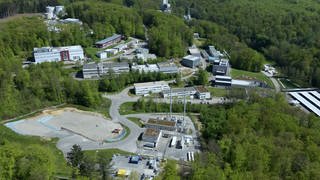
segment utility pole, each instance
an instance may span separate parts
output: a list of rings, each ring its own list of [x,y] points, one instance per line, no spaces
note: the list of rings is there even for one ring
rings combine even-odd
[[[172,91],[170,87],[170,121],[172,118]]]
[[[185,120],[186,110],[186,88],[184,88],[184,109],[183,116],[183,120]]]

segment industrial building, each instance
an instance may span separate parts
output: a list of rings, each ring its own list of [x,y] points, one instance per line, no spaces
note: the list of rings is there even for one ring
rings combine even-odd
[[[159,72],[159,69],[157,65],[155,64],[146,64],[144,65],[132,65],[131,70],[134,71],[139,71],[140,73],[143,72]]]
[[[161,120],[155,119],[149,119],[145,125],[146,128],[151,128],[160,130],[175,131],[176,129],[176,122],[174,121]]]
[[[288,94],[296,100],[299,101],[302,106],[311,112],[315,113],[318,116],[320,116],[320,93],[317,91],[297,91],[293,92],[289,92]]]
[[[229,75],[230,73],[230,67],[229,60],[225,59],[223,59],[219,61],[218,64],[215,64],[215,62],[212,68],[212,73],[215,75],[223,75],[221,76]]]
[[[83,68],[83,78],[97,78],[107,74],[110,70],[114,71],[112,72],[118,74],[128,72],[130,71],[129,64],[125,62],[121,62],[123,63],[89,63],[84,65]]]
[[[171,4],[169,4],[169,0],[163,0],[161,7],[161,10],[166,13],[171,13]]]
[[[198,86],[195,88],[196,92],[196,96],[197,98],[202,100],[209,99],[211,98],[211,94],[205,87],[201,86]]]
[[[46,9],[46,13],[44,14],[46,19],[50,19],[49,20],[58,18],[59,15],[63,15],[65,13],[64,6],[54,6],[56,7],[51,6],[47,6]]]
[[[187,67],[194,68],[200,65],[200,58],[196,56],[190,55],[186,56],[185,56],[182,61],[181,64]]]
[[[217,86],[231,86],[232,84],[232,78],[230,76],[226,76],[216,75],[215,77],[214,84]]]
[[[162,132],[162,131],[158,129],[148,128],[144,131],[144,132],[142,136],[142,141],[149,143],[150,143],[154,146],[152,147],[156,147],[160,139]]]
[[[37,63],[50,62],[69,61],[73,61],[80,60],[84,59],[84,53],[82,48],[80,45],[75,45],[77,46],[56,47],[50,47],[34,48],[33,52],[34,58],[34,62]]]
[[[121,41],[122,36],[118,34],[114,34],[114,35],[105,39],[99,41],[95,43],[95,46],[98,48],[105,48],[109,46],[113,45]]]
[[[150,93],[159,93],[166,90],[170,90],[170,88],[167,82],[163,81],[158,81],[154,82],[140,83],[136,83],[134,84],[135,94],[138,95],[146,95]]]
[[[173,97],[182,98],[186,97],[193,98],[196,93],[196,89],[193,87],[187,87],[185,88],[173,88],[170,90],[166,90],[161,93],[163,98],[169,98],[170,96]]]
[[[171,63],[169,62],[160,62],[162,63],[157,63],[158,69],[159,67],[159,72],[161,72],[167,74],[174,74],[179,72],[179,70],[177,66],[177,65],[172,62]]]
[[[212,58],[213,57],[222,58],[224,56],[220,51],[216,50],[217,49],[213,46],[209,46],[208,48],[208,52]]]

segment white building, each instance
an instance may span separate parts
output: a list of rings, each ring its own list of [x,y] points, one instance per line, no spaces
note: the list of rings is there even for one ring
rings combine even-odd
[[[163,81],[159,81],[155,82],[140,83],[136,83],[134,84],[135,94],[138,95],[146,95],[150,93],[159,93],[166,90],[170,90],[170,88],[167,82]]]
[[[147,64],[145,65],[132,65],[131,69],[134,71],[134,70],[137,71],[137,69],[140,73],[143,72],[159,72],[159,69],[157,65],[155,64]]]
[[[106,59],[108,56],[107,52],[103,51],[99,51],[101,52],[97,52],[96,55],[98,57],[101,59]]]
[[[108,56],[112,56],[116,55],[119,51],[116,49],[108,49],[104,51],[107,52]]]
[[[171,95],[171,97],[184,98],[186,96],[188,98],[193,98],[197,91],[196,90],[194,87],[186,87],[184,88],[173,88],[170,90],[166,90],[162,92],[163,99],[164,98],[169,98]]]
[[[202,86],[199,86],[195,88],[196,90],[196,94],[197,98],[202,100],[209,99],[211,98],[211,94],[206,88]]]
[[[35,63],[51,62],[66,61],[75,61],[79,60],[84,59],[84,53],[82,48],[80,45],[75,45],[77,46],[56,47],[50,47],[34,48],[33,55],[34,53],[34,59]]]

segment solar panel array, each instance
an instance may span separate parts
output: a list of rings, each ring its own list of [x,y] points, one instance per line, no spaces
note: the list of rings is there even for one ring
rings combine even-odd
[[[302,91],[300,92],[289,92],[289,93],[294,99],[298,100],[301,104],[302,105],[310,111],[314,112],[316,115],[320,116],[320,93],[316,91]]]

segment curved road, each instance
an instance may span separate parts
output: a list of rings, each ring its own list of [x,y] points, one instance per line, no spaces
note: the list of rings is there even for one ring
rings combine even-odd
[[[129,136],[122,140],[116,142],[108,143],[104,143],[91,141],[78,135],[72,134],[59,140],[56,146],[65,154],[70,151],[71,147],[75,144],[80,145],[83,150],[91,150],[106,149],[115,148],[134,153],[137,151],[137,146],[136,141],[139,136],[143,131],[144,129],[139,127],[134,123],[126,118],[125,116],[121,116],[119,112],[120,105],[126,102],[133,102],[137,101],[140,97],[132,97],[128,95],[128,91],[133,87],[129,87],[125,89],[120,93],[112,95],[106,95],[105,97],[109,98],[112,102],[109,112],[113,122],[118,122],[126,126],[131,130]]]

